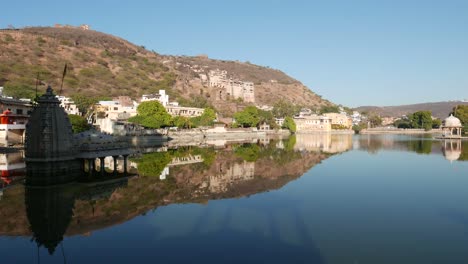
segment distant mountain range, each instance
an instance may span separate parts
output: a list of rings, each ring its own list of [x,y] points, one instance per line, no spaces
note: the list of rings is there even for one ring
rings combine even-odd
[[[360,112],[364,112],[378,114],[383,117],[397,117],[418,111],[431,111],[433,116],[442,119],[448,116],[453,109],[457,105],[468,105],[468,101],[447,101],[443,102],[435,102],[415,104],[394,106],[385,106],[381,107],[377,106],[361,106],[353,109]]]

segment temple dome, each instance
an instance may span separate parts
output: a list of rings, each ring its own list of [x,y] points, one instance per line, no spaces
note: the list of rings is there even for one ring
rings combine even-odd
[[[445,127],[462,127],[461,120],[455,117],[452,114],[444,120]]]
[[[26,159],[30,161],[41,161],[45,162],[52,161],[70,160],[75,159],[75,154],[76,150],[73,139],[72,126],[64,109],[60,106],[60,102],[56,97],[49,85],[45,94],[38,98],[38,104],[31,113],[26,129],[26,140],[25,145],[26,155]]]

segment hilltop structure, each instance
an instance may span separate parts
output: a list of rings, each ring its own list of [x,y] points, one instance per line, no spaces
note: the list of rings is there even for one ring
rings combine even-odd
[[[255,103],[254,87],[254,83],[237,80],[227,77],[227,71],[218,69],[216,70],[211,70],[208,75],[209,79],[209,86],[212,87],[222,88],[224,90],[220,90],[217,99],[225,100],[230,97],[237,99],[241,99],[245,102]]]

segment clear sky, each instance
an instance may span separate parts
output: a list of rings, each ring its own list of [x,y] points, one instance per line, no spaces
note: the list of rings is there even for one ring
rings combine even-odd
[[[210,58],[245,61],[282,70],[303,83],[316,93],[333,102],[347,106],[374,105],[391,105],[448,100],[468,99],[468,0],[447,0],[433,1],[406,0],[370,1],[350,0],[335,1],[291,0],[225,0],[170,0],[126,1],[108,0],[54,1],[50,0],[28,1],[3,1],[1,5],[0,27],[6,27],[10,24],[16,27],[33,26],[51,26],[55,23],[77,25],[85,23],[90,25],[92,29],[115,35],[162,54],[179,55],[207,54]]]

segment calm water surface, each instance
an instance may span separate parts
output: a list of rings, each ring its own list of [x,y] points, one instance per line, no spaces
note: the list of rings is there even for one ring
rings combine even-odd
[[[376,135],[372,136],[331,135],[299,135],[285,140],[269,140],[248,144],[223,144],[212,142],[202,147],[161,148],[158,152],[140,154],[128,165],[141,176],[92,184],[73,184],[57,188],[38,189],[23,186],[20,180],[15,181],[14,170],[2,173],[3,187],[0,203],[0,263],[468,263],[468,141],[444,142],[421,136]],[[21,155],[8,153],[3,155],[12,168]]]

